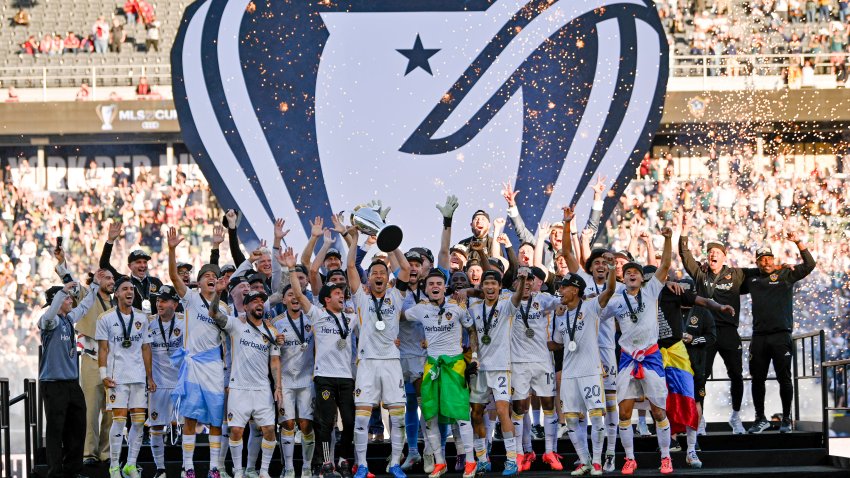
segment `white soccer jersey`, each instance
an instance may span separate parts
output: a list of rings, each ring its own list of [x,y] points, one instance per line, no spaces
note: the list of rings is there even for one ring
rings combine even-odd
[[[210,316],[208,309],[209,303],[200,293],[197,289],[188,289],[181,301],[185,311],[184,346],[189,354],[199,353],[220,346],[222,342],[221,330]],[[230,315],[226,306],[220,303],[219,309],[221,314]]]
[[[104,340],[108,342],[109,350],[107,361],[107,372],[117,385],[141,383],[146,383],[146,375],[141,351],[143,343],[149,343],[146,324],[148,318],[141,310],[133,309],[130,315],[121,314],[116,307],[102,314],[97,323],[95,340]],[[130,342],[130,346],[126,348],[122,345],[127,338]]]
[[[395,342],[399,335],[399,326],[400,316],[404,300],[402,293],[395,288],[389,288],[382,299],[378,299],[382,321],[385,325],[383,330],[378,330],[375,325],[379,322],[376,310],[376,304],[371,294],[367,294],[361,286],[352,298],[357,311],[359,332],[358,337],[358,359],[400,359],[400,354]]]
[[[512,291],[503,291],[495,305],[496,311],[492,313],[492,317],[490,321],[489,332],[485,334],[485,322],[491,315],[492,308],[485,305],[484,299],[471,299],[468,311],[476,327],[478,338],[479,368],[483,371],[507,371],[511,369],[511,332],[512,322],[517,309],[511,301]],[[485,335],[489,336],[490,344],[485,344]]]
[[[283,387],[287,389],[295,389],[311,386],[313,373],[315,344],[312,324],[303,312],[297,318],[291,317],[285,312],[275,318],[274,327],[286,338],[281,348],[281,382]]]
[[[425,340],[425,332],[421,322],[406,320],[399,323],[399,337],[400,345],[399,350],[401,358],[426,357],[428,352],[421,346],[422,341]],[[406,311],[420,303],[428,303],[427,298],[423,293],[420,301],[417,303],[415,294],[410,292],[405,295],[402,311]]]
[[[154,381],[158,388],[174,388],[177,384],[179,369],[171,364],[170,355],[183,345],[183,328],[185,321],[183,314],[176,314],[171,320],[164,322],[160,320],[158,316],[153,316],[148,323],[147,328],[148,341],[151,347],[152,355],[152,373]]]
[[[532,293],[529,299],[523,300],[517,308],[515,313],[511,336],[511,355],[512,363],[533,363],[540,362],[553,366],[551,355],[547,345],[551,328],[550,320],[551,314],[560,304],[560,299],[547,293]],[[533,337],[529,337],[529,330],[533,330]],[[527,313],[527,327],[524,317]]]
[[[462,328],[471,326],[472,320],[464,309],[453,300],[446,300],[442,308],[430,302],[421,303],[407,310],[405,316],[408,322],[418,323],[422,324],[428,346],[427,355],[436,358],[441,355],[454,356],[462,353]]]
[[[613,317],[608,317],[600,320],[599,327],[599,348],[616,349],[615,325]],[[608,283],[596,284],[592,275],[587,273],[581,269],[576,273],[582,277],[587,285],[585,292],[585,299],[589,299],[599,296],[606,288]],[[615,282],[615,295],[621,292],[626,287],[620,282]]]
[[[344,312],[336,315],[336,319],[322,307],[312,306],[309,313],[304,315],[312,326],[314,337],[315,353],[314,376],[334,378],[354,378],[352,374],[352,361],[351,357],[352,337],[351,333],[354,317]],[[337,347],[339,340],[343,340],[345,345],[341,348]],[[336,324],[339,319],[339,326]],[[345,334],[344,339],[341,334]]]
[[[615,294],[609,302],[602,315],[604,317],[615,317],[618,322],[621,333],[619,344],[624,351],[631,353],[636,350],[642,350],[658,343],[658,315],[657,310],[658,296],[665,285],[654,276],[643,286],[639,294],[640,304],[638,302],[638,297],[629,295],[623,291]],[[637,314],[637,321],[633,322],[629,308],[626,303],[628,299],[631,309]]]
[[[555,318],[555,332],[552,338],[554,342],[564,344],[564,352],[562,374],[562,378],[575,378],[595,375],[602,376],[601,356],[599,351],[598,328],[601,309],[597,297],[580,302],[580,308],[570,310]],[[568,348],[571,340],[576,343],[576,350],[571,352]],[[571,333],[574,328],[574,334],[571,339]]]
[[[232,367],[228,387],[232,389],[258,391],[269,391],[271,387],[269,376],[270,369],[269,362],[270,356],[280,356],[279,348],[275,343],[276,331],[273,326],[269,326],[265,321],[256,327],[252,323],[230,316],[225,328],[231,339]]]

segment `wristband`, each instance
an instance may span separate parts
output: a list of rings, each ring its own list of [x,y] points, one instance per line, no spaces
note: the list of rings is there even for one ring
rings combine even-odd
[[[280,250],[280,246],[273,246],[273,250]]]
[[[452,225],[452,217],[445,217],[444,215],[443,220],[443,227],[446,228],[450,228]]]
[[[102,381],[108,377],[107,372],[107,368],[105,367],[99,367],[99,373],[101,381]]]
[[[471,355],[471,358],[474,359],[478,359],[478,354],[477,352],[473,352]]]
[[[342,237],[345,237],[349,235],[349,231],[347,229],[342,235]]]

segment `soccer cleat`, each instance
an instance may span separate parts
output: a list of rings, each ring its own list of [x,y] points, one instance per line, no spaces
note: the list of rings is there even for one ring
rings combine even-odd
[[[745,434],[745,429],[743,425],[742,421],[738,415],[732,415],[728,422],[731,428],[732,428],[733,434]]]
[[[194,469],[190,469],[185,471],[185,475],[184,478],[196,478],[196,475]]]
[[[648,429],[646,422],[643,422],[639,421],[637,425],[637,432],[638,436],[651,436],[651,434]]]
[[[603,470],[602,466],[598,463],[593,463],[592,466],[592,470],[591,468],[590,474],[594,476],[598,476],[603,474]]]
[[[330,462],[325,462],[322,466],[319,474],[320,478],[339,478],[341,475],[334,470],[334,465]]]
[[[479,461],[477,465],[476,474],[476,476],[480,476],[492,470],[491,462],[488,460]]]
[[[625,462],[620,472],[625,475],[630,475],[634,474],[634,473],[637,468],[637,464],[634,459],[626,458]]]
[[[476,474],[478,465],[474,462],[466,462],[464,466],[463,473],[463,478],[474,478]]]
[[[127,464],[122,468],[121,473],[124,478],[141,478],[141,470],[134,464]]]
[[[407,476],[401,468],[400,465],[395,465],[390,467],[389,472],[393,478],[407,478]]]
[[[417,453],[413,454],[410,454],[401,465],[401,469],[404,471],[408,471],[414,467],[418,463],[422,462],[422,456]]]
[[[605,461],[603,467],[603,471],[607,472],[611,472],[615,471],[615,453],[606,453],[605,457]]]
[[[435,468],[435,458],[433,454],[425,454],[423,462],[423,471],[429,474],[433,472]]]
[[[536,453],[532,451],[525,454],[525,458],[520,470],[521,472],[528,471],[531,467],[534,462],[537,458]]]
[[[517,461],[506,461],[504,465],[504,469],[502,475],[503,476],[514,476],[518,474],[518,465]]]
[[[792,430],[792,422],[790,417],[783,417],[779,430],[780,433],[790,433]]]
[[[337,471],[342,478],[352,478],[355,467],[349,464],[347,460],[340,458],[337,463],[337,468],[336,466]],[[372,474],[368,473],[366,478],[371,478],[367,476]]]
[[[673,471],[672,461],[670,457],[665,457],[661,459],[660,473],[663,474],[669,474],[673,473],[674,469]]]
[[[525,458],[525,454],[519,453],[517,453],[516,457],[517,471],[518,473],[523,471],[523,469]]]
[[[219,472],[217,468],[211,468],[208,473],[207,478],[221,478]],[[257,475],[261,478],[269,478],[268,476],[264,477],[261,475]]]
[[[259,475],[256,469],[252,468],[249,468],[244,471],[245,478],[259,478]]]
[[[354,478],[367,478],[368,473],[368,467],[364,464],[360,464],[357,469],[356,473],[354,474]]]
[[[582,464],[580,464],[571,472],[571,476],[581,476],[588,475],[592,469],[593,468],[588,465]]]
[[[542,458],[544,463],[550,466],[551,470],[556,471],[563,471],[563,466],[560,460],[561,456],[553,452],[549,452],[544,454]]]
[[[117,466],[115,467],[110,467],[109,470],[109,474],[110,478],[122,478],[121,469],[121,468]]]
[[[312,471],[309,465],[302,467],[302,470],[300,478],[312,478]]]
[[[682,450],[681,444],[677,441],[679,440],[673,440],[669,448],[670,453],[671,452],[681,452]]]
[[[456,472],[463,471],[465,468],[466,459],[465,454],[460,454],[456,456],[455,470]]]
[[[447,473],[447,465],[444,463],[436,463],[432,471],[428,476],[430,478],[437,478]]]
[[[240,469],[241,470],[234,470],[234,473],[233,478],[244,478],[244,471]]]
[[[295,470],[290,468],[285,470],[284,471],[280,476],[280,478],[295,478]]]
[[[764,416],[759,416],[761,417],[757,417],[752,426],[747,431],[748,434],[758,434],[770,428],[770,424]]]
[[[155,472],[154,478],[166,478],[166,470],[164,469],[157,469]]]
[[[696,451],[689,451],[686,456],[686,462],[690,468],[699,469],[702,467],[702,463],[697,455]]]
[[[232,477],[228,474],[224,468],[218,470],[221,478],[230,478]]]

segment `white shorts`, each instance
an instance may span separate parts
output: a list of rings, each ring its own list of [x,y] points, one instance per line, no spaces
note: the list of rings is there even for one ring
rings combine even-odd
[[[532,389],[538,397],[555,397],[555,384],[556,384],[554,368],[550,368],[547,363],[537,362],[532,363],[516,363],[512,364],[511,376],[512,400],[522,400],[528,397]]]
[[[423,377],[424,369],[424,365],[426,361],[426,356],[417,357],[413,357],[401,358],[402,375],[406,383],[411,383]]]
[[[492,398],[496,401],[511,401],[511,373],[508,371],[479,371],[470,384],[470,403],[487,404],[490,400],[492,390]]]
[[[174,402],[171,397],[171,393],[174,389],[162,388],[157,388],[154,392],[149,394],[148,399],[148,426],[162,426],[169,425],[172,421],[176,419]]]
[[[278,421],[282,422],[296,419],[313,420],[314,407],[315,389],[314,385],[301,388],[283,388],[282,393],[282,403],[278,411]]]
[[[273,396],[270,390],[243,390],[230,388],[229,393],[227,407],[227,419],[229,427],[239,427],[244,428],[252,417],[254,421],[258,426],[271,426],[275,424],[275,408]]]
[[[631,376],[631,371],[634,365],[634,362],[619,373],[619,379],[617,382],[617,397],[618,403],[628,399],[639,399],[646,397],[654,406],[664,409],[666,408],[667,388],[666,379],[647,367],[644,367],[644,378],[639,380]]]
[[[590,376],[571,378],[561,378],[560,395],[562,413],[580,413],[594,409],[605,409],[605,401],[602,377],[598,375],[592,375]]]
[[[603,380],[604,390],[611,391],[616,391],[617,389],[616,383],[618,366],[616,358],[616,353],[614,349],[600,348],[601,361],[603,369]]]
[[[385,406],[405,404],[406,400],[405,388],[400,361],[395,359],[361,359],[358,364],[355,385],[355,404],[360,406],[367,405],[375,406],[381,403]]]
[[[116,385],[113,389],[106,388],[107,401],[106,399],[107,410],[120,409],[134,409],[132,408],[145,409],[147,406],[147,395],[146,384],[142,383]]]

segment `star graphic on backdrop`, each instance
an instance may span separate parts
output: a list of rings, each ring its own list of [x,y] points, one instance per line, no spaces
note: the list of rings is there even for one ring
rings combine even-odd
[[[409,49],[397,49],[398,52],[405,56],[408,60],[405,76],[417,68],[421,68],[429,74],[433,76],[433,74],[428,60],[441,49],[424,49],[419,33],[417,36],[413,48]]]

